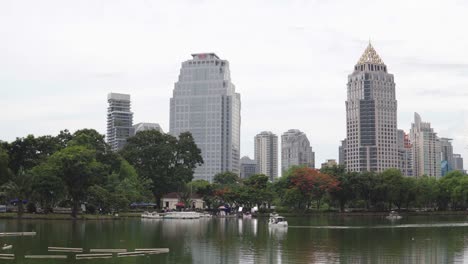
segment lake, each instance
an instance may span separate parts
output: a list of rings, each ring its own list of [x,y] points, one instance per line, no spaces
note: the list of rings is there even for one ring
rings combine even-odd
[[[110,221],[24,220],[0,220],[0,232],[36,231],[38,235],[31,237],[0,237],[0,243],[13,244],[13,249],[0,252],[15,254],[16,260],[0,260],[0,263],[192,263],[428,263],[439,263],[468,262],[468,218],[464,216],[410,216],[391,222],[383,217],[371,216],[347,216],[326,215],[309,217],[288,217],[289,229],[270,229],[266,218],[252,219],[239,219],[235,218],[188,220],[145,220],[134,218]],[[61,253],[47,253],[47,246],[84,248],[86,253],[90,248],[124,248],[131,251],[137,248],[170,248],[170,253],[157,255],[93,260],[73,260],[73,253],[65,260],[36,260],[24,259],[24,255],[53,254]]]

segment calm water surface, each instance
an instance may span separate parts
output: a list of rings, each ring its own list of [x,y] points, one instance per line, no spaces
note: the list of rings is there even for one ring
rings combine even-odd
[[[414,216],[391,222],[381,217],[359,217],[317,216],[315,217],[288,218],[290,227],[286,229],[268,229],[267,219],[212,219],[190,220],[150,220],[132,219],[113,221],[84,221],[0,220],[0,232],[29,231],[36,231],[38,236],[30,237],[0,238],[0,243],[12,244],[14,248],[0,253],[15,253],[16,260],[0,260],[0,263],[188,263],[455,263],[468,263],[468,218],[464,216]],[[70,257],[66,260],[26,260],[23,256],[29,254],[61,254],[47,252],[47,246],[82,247],[86,252],[91,248],[125,248],[131,251],[136,248],[170,248],[170,253],[145,257],[137,257],[91,260],[74,260]]]

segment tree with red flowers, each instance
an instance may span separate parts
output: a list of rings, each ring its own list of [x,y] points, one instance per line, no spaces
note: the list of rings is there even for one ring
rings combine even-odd
[[[299,209],[304,209],[310,207],[311,202],[315,200],[317,205],[317,209],[320,209],[320,205],[323,197],[327,194],[335,190],[339,189],[339,182],[334,178],[315,169],[306,167],[294,167],[286,174],[286,180],[288,183],[288,190],[285,192],[284,201],[289,204]]]

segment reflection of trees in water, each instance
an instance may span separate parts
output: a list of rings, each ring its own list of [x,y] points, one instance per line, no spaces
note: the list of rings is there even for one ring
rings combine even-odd
[[[148,258],[120,258],[116,263],[272,263],[318,263],[329,262],[358,263],[450,263],[464,260],[467,255],[468,244],[468,227],[397,228],[402,223],[435,223],[455,221],[456,218],[446,219],[438,219],[418,218],[397,223],[392,227],[388,221],[357,219],[325,219],[319,217],[315,219],[289,218],[290,227],[286,229],[269,229],[266,218],[252,219],[239,219],[235,218],[188,220],[151,220],[147,221],[136,219],[113,221],[78,221],[0,220],[0,226],[3,231],[35,231],[39,234],[34,237],[21,237],[1,238],[2,242],[14,245],[13,253],[21,256],[25,254],[47,254],[47,246],[62,246],[92,248],[122,248],[133,249],[139,247],[165,247],[170,248],[171,253],[152,256]],[[332,229],[326,228],[293,228],[299,224],[306,226],[315,225],[335,225],[339,223],[355,225],[385,225],[389,228]],[[100,262],[83,262],[83,264],[92,263],[112,263],[105,260]]]

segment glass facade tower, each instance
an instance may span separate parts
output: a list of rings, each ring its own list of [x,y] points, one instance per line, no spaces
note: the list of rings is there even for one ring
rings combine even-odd
[[[170,100],[170,134],[177,136],[181,133],[187,131],[191,132],[197,145],[201,150],[204,164],[196,168],[193,179],[202,179],[211,182],[214,175],[221,172],[231,171],[239,175],[240,143],[240,128],[241,120],[240,111],[241,107],[240,94],[235,92],[235,87],[230,78],[229,61],[220,59],[215,53],[203,53],[201,54],[192,54],[192,59],[182,63],[180,74],[173,91],[173,96]]]

